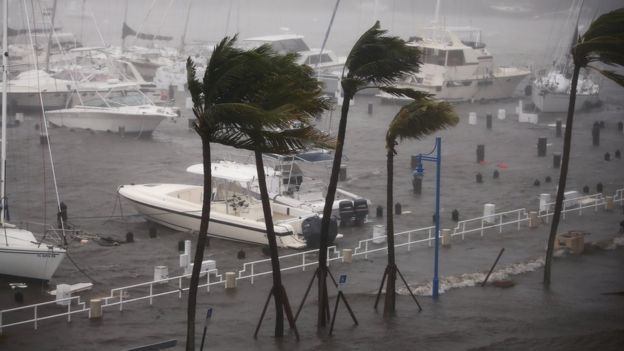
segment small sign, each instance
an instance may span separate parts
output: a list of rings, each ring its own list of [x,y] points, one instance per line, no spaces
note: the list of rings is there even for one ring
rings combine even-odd
[[[207,320],[211,319],[212,315],[213,309],[211,306],[210,308],[208,308],[206,315],[206,320]]]
[[[340,289],[341,289],[346,285],[347,281],[347,276],[346,274],[342,274],[339,276],[338,287]]]

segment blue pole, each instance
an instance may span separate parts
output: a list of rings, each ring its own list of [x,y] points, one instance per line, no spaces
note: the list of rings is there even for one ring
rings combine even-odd
[[[435,247],[434,270],[434,274],[432,288],[432,298],[437,299],[439,295],[439,282],[438,273],[439,251],[439,244],[440,222],[440,194],[441,164],[441,138],[436,136],[436,148],[437,152],[436,163],[436,196],[435,213],[436,217],[435,224]]]

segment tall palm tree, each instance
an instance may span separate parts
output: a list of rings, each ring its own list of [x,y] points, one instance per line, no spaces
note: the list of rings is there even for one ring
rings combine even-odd
[[[275,336],[283,336],[283,307],[289,308],[281,281],[277,247],[261,153],[268,152],[282,154],[291,153],[302,149],[309,144],[318,144],[324,147],[333,147],[332,140],[309,125],[311,116],[328,108],[327,101],[321,97],[321,89],[310,68],[297,65],[295,55],[278,55],[266,45],[247,51],[235,48],[236,38],[225,37],[215,49],[209,62],[203,80],[198,81],[194,64],[189,59],[187,66],[189,87],[194,104],[194,111],[197,118],[195,128],[202,139],[204,170],[204,185],[206,189],[211,189],[210,142],[216,142],[239,148],[253,150],[256,156],[261,194],[273,269],[274,287],[271,292],[275,299],[277,311]],[[202,258],[210,211],[210,199],[207,195],[204,199],[200,236],[191,283],[188,318],[187,349],[192,349],[194,332],[194,314],[197,284],[198,280],[193,280],[195,269]],[[293,119],[304,123],[304,127],[294,130],[287,129]]]
[[[576,92],[580,69],[591,69],[596,71],[624,87],[624,76],[601,67],[592,66],[592,63],[600,63],[621,68],[624,67],[624,7],[601,16],[592,22],[586,32],[577,38],[576,44],[572,47],[571,51],[574,67],[571,84],[569,105],[567,115],[559,180],[554,212],[548,242],[544,273],[544,284],[549,287],[551,279],[551,267],[554,245],[563,205],[563,199],[566,185],[571,146],[572,130],[574,118],[574,110],[576,99]]]
[[[383,276],[387,278],[385,302],[384,307],[384,316],[388,316],[395,312],[396,277],[398,270],[395,260],[394,233],[393,202],[393,161],[396,154],[397,139],[401,140],[408,139],[418,139],[442,129],[454,126],[460,121],[448,102],[438,102],[431,100],[429,95],[423,93],[423,97],[401,108],[389,125],[386,136],[387,164],[387,237],[388,263]],[[383,287],[383,278],[381,284]]]
[[[368,88],[378,88],[389,93],[400,96],[420,96],[410,89],[391,88],[396,81],[404,75],[417,71],[420,64],[420,52],[416,47],[408,46],[405,41],[397,37],[385,35],[386,31],[381,29],[378,21],[363,34],[354,45],[346,60],[341,79],[341,84],[344,95],[342,105],[335,152],[325,203],[321,227],[321,234],[319,252],[319,265],[316,273],[318,280],[318,304],[317,327],[324,327],[328,319],[327,287],[326,282],[328,273],[327,260],[327,253],[329,232],[332,207],[335,197],[346,134],[347,120],[350,102],[358,91]]]
[[[230,117],[235,113],[245,109],[245,105],[240,102],[249,95],[248,86],[239,83],[251,75],[249,71],[253,64],[255,55],[267,48],[260,48],[248,51],[241,50],[234,46],[236,38],[225,37],[215,48],[208,62],[205,74],[201,80],[197,76],[196,67],[191,59],[187,59],[187,79],[189,90],[193,103],[193,112],[196,118],[193,124],[193,128],[201,138],[204,175],[204,189],[211,189],[211,142],[234,146],[239,144],[238,134],[235,128],[237,121]],[[189,290],[187,313],[187,327],[186,350],[195,350],[195,324],[197,289],[199,281],[199,275],[206,245],[210,213],[210,196],[204,196],[202,206],[202,214]]]

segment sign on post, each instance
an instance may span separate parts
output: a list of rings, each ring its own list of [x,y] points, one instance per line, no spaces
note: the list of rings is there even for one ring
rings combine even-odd
[[[341,274],[339,277],[338,285],[338,289],[341,290],[346,285],[347,281],[347,275],[345,274]]]

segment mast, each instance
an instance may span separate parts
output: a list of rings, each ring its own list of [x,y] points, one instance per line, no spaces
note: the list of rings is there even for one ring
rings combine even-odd
[[[191,11],[192,0],[189,0],[184,28],[181,38],[180,46],[179,50],[181,54],[184,51],[186,34],[187,34],[188,25]]]
[[[340,3],[340,0],[337,0],[335,6],[333,10],[331,19],[326,32],[325,35],[319,54],[318,60],[316,63],[315,68],[318,77],[319,74],[318,67],[321,61],[322,55],[327,41],[333,24],[338,7]]]
[[[123,22],[124,27],[125,25],[127,20],[128,6],[128,0],[126,0],[125,3],[124,15]],[[121,48],[121,52],[124,53],[125,49],[125,37],[122,29],[122,39]]]
[[[2,52],[2,76],[3,80],[2,99],[2,109],[1,132],[0,177],[0,225],[4,227],[6,202],[5,196],[6,160],[6,133],[7,105],[8,73],[8,10],[8,0],[3,0],[3,32],[2,43],[3,47]]]
[[[51,22],[50,33],[49,33],[47,46],[46,53],[46,71],[50,72],[49,71],[50,51],[52,44],[52,37],[54,33],[54,25],[56,12],[57,4],[57,0],[53,0],[53,7],[51,17]]]

